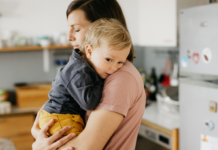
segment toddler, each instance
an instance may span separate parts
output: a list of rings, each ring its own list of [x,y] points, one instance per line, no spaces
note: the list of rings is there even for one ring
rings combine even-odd
[[[39,123],[40,129],[44,126],[46,122],[50,121],[53,118],[55,121],[54,125],[49,129],[49,133],[52,135],[64,127],[69,125],[73,128],[65,134],[76,133],[74,134],[78,135],[83,131],[84,127],[84,120],[85,114],[87,110],[92,110],[96,108],[100,101],[103,88],[104,81],[107,77],[115,72],[122,67],[128,56],[130,52],[131,43],[131,39],[129,34],[120,22],[114,19],[100,19],[90,24],[88,28],[86,33],[85,38],[80,46],[80,49],[75,49],[70,57],[69,62],[63,67],[59,70],[52,84],[52,88],[49,93],[49,100],[45,104],[40,113]]]

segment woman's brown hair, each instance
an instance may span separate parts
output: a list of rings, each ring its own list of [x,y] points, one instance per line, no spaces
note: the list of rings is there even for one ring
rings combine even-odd
[[[123,14],[122,10],[119,4],[116,0],[75,0],[70,3],[66,12],[67,18],[73,10],[79,9],[83,11],[87,20],[93,22],[99,19],[104,18],[109,18],[107,19],[113,18],[119,20],[123,25],[126,29],[128,31],[124,15]],[[133,62],[134,56],[134,49],[132,44],[129,56],[126,58],[130,61]]]

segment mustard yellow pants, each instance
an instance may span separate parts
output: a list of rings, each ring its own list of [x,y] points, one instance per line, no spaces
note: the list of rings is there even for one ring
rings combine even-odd
[[[59,131],[60,130],[64,127],[67,126],[71,126],[71,130],[70,130],[63,135],[67,135],[71,133],[76,133],[74,134],[78,135],[82,132],[84,128],[84,124],[83,120],[80,115],[68,114],[57,114],[53,113],[51,114],[43,110],[42,109],[40,113],[39,124],[40,128],[41,128],[48,122],[53,118],[55,121],[55,122],[51,127],[48,132],[52,135]]]

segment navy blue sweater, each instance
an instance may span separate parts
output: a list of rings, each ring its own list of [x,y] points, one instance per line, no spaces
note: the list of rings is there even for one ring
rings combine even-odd
[[[65,114],[78,114],[84,119],[85,112],[88,110],[93,110],[98,104],[101,98],[102,94],[104,80],[100,78],[96,72],[87,61],[82,58],[77,52],[76,49],[71,56],[68,63],[63,67],[59,70],[52,84],[52,88],[49,93],[49,100],[45,104],[42,109],[50,113]]]

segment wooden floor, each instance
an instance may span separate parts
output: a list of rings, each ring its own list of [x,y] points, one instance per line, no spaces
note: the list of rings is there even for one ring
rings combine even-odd
[[[158,145],[155,143],[140,136],[138,136],[136,145],[136,149],[134,150],[169,150],[165,148],[159,145]]]

